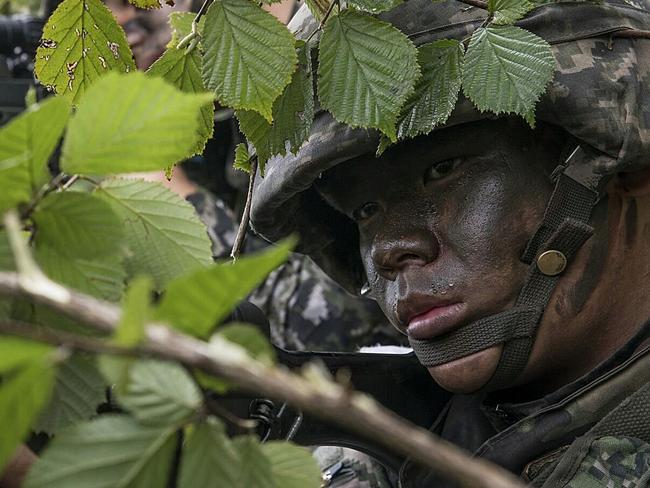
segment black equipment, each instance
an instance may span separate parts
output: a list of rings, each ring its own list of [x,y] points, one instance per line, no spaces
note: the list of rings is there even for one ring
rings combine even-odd
[[[447,402],[451,395],[435,384],[425,368],[420,364],[414,354],[386,354],[330,352],[302,352],[288,351],[275,346],[279,363],[296,370],[311,361],[320,361],[335,376],[339,370],[344,370],[354,389],[371,395],[377,401],[397,414],[424,428],[430,427]],[[216,403],[220,410],[226,409],[237,417],[258,420],[258,434],[263,441],[274,439],[290,440],[302,445],[333,445],[351,448],[368,454],[390,469],[398,470],[403,461],[400,457],[369,440],[347,432],[337,426],[294,410],[286,404],[278,404],[270,400],[235,391],[223,395],[209,393],[209,403]],[[228,321],[246,322],[255,325],[268,334],[269,324],[262,312],[250,303],[242,303]]]
[[[30,87],[35,87],[37,100],[43,99],[47,94],[45,88],[35,81],[33,72],[35,55],[46,19],[51,15],[62,0],[43,0],[41,8],[44,17],[37,17],[26,15],[0,16],[0,127],[26,108],[25,97]]]

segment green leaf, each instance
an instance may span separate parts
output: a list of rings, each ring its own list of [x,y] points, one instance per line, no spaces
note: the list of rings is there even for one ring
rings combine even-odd
[[[211,343],[218,342],[214,339],[224,339],[241,347],[249,356],[266,364],[274,364],[276,360],[275,350],[268,339],[258,327],[248,324],[231,323],[222,327],[212,336]],[[222,378],[207,374],[199,370],[194,370],[194,376],[201,386],[220,394],[224,394],[232,388],[232,384],[228,381]],[[220,344],[215,344],[217,350]]]
[[[102,183],[96,194],[110,203],[120,217],[125,230],[128,255],[125,263],[129,276],[146,275],[153,277],[156,289],[162,289],[167,281],[192,269],[212,263],[211,246],[205,227],[200,221],[192,205],[158,183],[121,179],[108,179]]]
[[[511,24],[522,18],[536,6],[527,0],[488,0],[488,12],[493,15],[492,23],[496,25],[505,24]]]
[[[544,92],[548,83],[552,79],[555,62],[550,47],[547,42],[530,32],[514,26],[499,26],[476,29],[472,37],[465,58],[463,69],[463,90],[470,100],[482,111],[488,110],[497,114],[504,113],[515,113],[523,116],[532,112],[537,101]]]
[[[247,324],[232,323],[220,328],[216,334],[221,337],[240,346],[246,350],[251,357],[262,362],[270,365],[275,363],[276,357],[275,351],[269,340],[257,326]]]
[[[38,263],[45,273],[53,280],[82,292],[110,301],[116,302],[121,298],[126,276],[121,256],[103,256],[101,260],[77,258],[70,257],[66,250],[60,250],[47,245],[37,245],[35,252],[35,257]],[[42,315],[45,323],[49,321],[46,317],[59,315],[53,312],[44,311]]]
[[[348,6],[355,8],[355,9],[375,14],[387,11],[392,9],[401,4],[404,0],[348,0]]]
[[[237,111],[237,117],[242,131],[255,148],[261,168],[269,157],[279,154],[286,155],[288,145],[290,152],[296,153],[301,146],[309,137],[314,116],[314,99],[310,50],[304,42],[297,41],[299,65],[290,83],[285,89],[281,96],[277,98],[273,105],[273,121],[270,125],[265,118],[253,111]]]
[[[250,174],[251,168],[250,158],[247,145],[244,143],[240,143],[236,146],[235,153],[234,164],[234,168],[245,172]]]
[[[35,86],[30,84],[25,94],[24,100],[26,109],[27,108],[29,108],[37,103],[37,96]]]
[[[162,487],[166,486],[176,445],[176,437],[174,428],[142,425],[132,418],[124,415],[105,415],[91,421],[76,425],[59,433],[51,442],[29,473],[25,488],[113,488]]]
[[[69,117],[69,104],[64,98],[51,97],[43,102],[33,105],[0,129],[0,166],[7,160],[22,161],[26,168],[29,180],[29,190],[34,193],[49,180],[49,172],[47,167],[48,159],[55,148],[62,134]],[[19,181],[12,181],[10,185],[2,185],[3,190],[15,185],[22,186],[23,175]]]
[[[212,101],[211,94],[184,94],[159,78],[147,77],[140,72],[127,75],[110,74],[104,77],[92,86],[80,102],[78,110],[69,125],[62,155],[62,169],[68,173],[111,174],[162,169],[192,154],[197,146],[199,113],[202,106]]]
[[[260,443],[256,437],[250,436],[240,436],[232,439],[232,444],[239,458],[239,468],[237,482],[233,487],[260,488],[277,488],[272,473],[272,468],[269,459],[265,456]]]
[[[4,376],[0,389],[0,418],[4,419],[2,434],[0,438],[0,471],[5,466],[21,442],[23,442],[31,427],[49,398],[54,382],[55,369],[50,360],[41,357],[26,364],[20,369],[12,374]]]
[[[243,485],[236,484],[240,469],[237,453],[226,435],[222,424],[214,419],[209,419],[206,423],[199,424],[188,434],[181,459],[180,472],[178,488],[208,487],[217,485],[221,488],[243,488]]]
[[[124,233],[120,220],[109,204],[103,200],[91,194],[76,192],[60,192],[47,195],[36,208],[33,217],[36,228],[34,239],[37,247],[46,246],[53,248],[58,254],[67,255],[71,259],[95,259],[108,255],[120,255]]]
[[[216,393],[220,395],[223,395],[229,391],[232,387],[231,383],[223,378],[208,374],[200,370],[194,370],[193,373],[195,379],[202,388]]]
[[[125,273],[122,263],[123,226],[110,205],[93,195],[79,192],[64,192],[49,194],[35,210],[33,218],[37,229],[34,234],[35,258],[46,274],[52,279],[80,291],[111,301],[118,301],[122,292]]]
[[[109,9],[99,0],[64,0],[50,17],[45,26],[35,60],[35,72],[41,83],[54,89],[57,93],[70,95],[75,104],[80,96],[99,78],[109,71],[129,72],[136,70],[132,54],[124,33]]]
[[[172,36],[170,41],[167,46],[167,48],[177,47],[178,43],[185,37],[191,33],[191,27],[196,15],[194,12],[172,12],[169,16],[169,23],[172,30]],[[198,24],[198,32],[203,33],[205,22],[205,17],[201,17]]]
[[[106,400],[106,383],[97,370],[93,358],[87,355],[75,354],[62,363],[56,376],[56,382],[51,400],[40,416],[39,421],[34,430],[41,431],[51,434],[57,433],[62,429],[79,422],[88,420],[97,414],[97,407]]]
[[[270,158],[269,137],[271,132],[272,126],[267,120],[256,112],[248,110],[240,110],[235,112],[241,132],[245,135],[247,141],[251,143],[255,149],[255,154],[262,169],[262,175],[266,162]]]
[[[168,48],[159,59],[154,62],[147,72],[151,76],[161,77],[183,92],[197,94],[206,92],[201,75],[202,59],[197,49],[188,52],[174,48]],[[206,104],[201,107],[198,119],[198,129],[199,138],[194,148],[195,154],[201,154],[207,141],[212,137],[214,128],[214,104]]]
[[[275,102],[273,106],[273,122],[269,137],[270,155],[278,154],[285,155],[287,144],[294,155],[302,145],[309,137],[314,116],[314,100],[311,55],[309,47],[303,41],[297,41],[297,47],[298,67],[292,77],[291,81],[282,94]]]
[[[319,488],[322,482],[321,471],[316,461],[308,449],[287,442],[273,441],[261,445],[262,452],[270,462],[274,481],[277,487],[288,488]]]
[[[15,271],[15,265],[13,253],[6,231],[4,229],[0,229],[0,270],[5,271]]]
[[[159,0],[130,0],[128,1],[137,7],[145,9],[156,9],[161,7],[162,6]]]
[[[320,22],[322,21],[330,6],[330,0],[304,0],[307,5],[314,18]]]
[[[456,104],[461,85],[461,78],[463,51],[463,47],[461,43],[455,40],[440,40],[418,47],[418,61],[423,74],[416,84],[415,91],[410,97],[402,111],[398,127],[398,137],[401,139],[414,137],[431,132],[435,126],[442,124],[448,119]]]
[[[402,105],[412,91],[419,74],[416,48],[404,34],[390,24],[352,10],[347,10],[339,15],[333,16],[326,22],[319,47],[318,92],[322,106],[333,114],[336,119],[354,127],[366,127],[379,129],[394,141],[396,137],[395,124]]]
[[[129,382],[130,370],[136,359],[129,357],[124,357],[109,355],[97,355],[97,366],[102,376],[108,383],[111,388],[112,393],[119,397],[126,391]]]
[[[149,277],[145,276],[138,276],[131,282],[123,299],[122,307],[122,311],[119,324],[113,338],[114,342],[120,345],[129,347],[134,346],[140,343],[144,336],[145,332],[144,326],[149,318],[151,310],[151,295],[153,283]]]
[[[2,188],[2,192],[0,192],[0,213],[4,213],[5,211],[29,200],[31,196],[29,171],[27,166],[28,158],[24,153],[15,157],[0,161],[0,188]]]
[[[217,264],[205,269],[200,269],[182,276],[168,283],[167,290],[155,312],[155,318],[169,323],[180,330],[199,337],[207,337],[218,323],[226,317],[236,305],[243,299],[274,269],[286,260],[293,245],[293,241],[286,241],[278,246],[253,255],[243,257],[232,263]]]
[[[293,36],[282,23],[249,0],[217,0],[210,6],[206,15],[204,42],[206,49],[203,59],[203,78],[207,87],[214,91],[219,101],[224,105],[237,109],[255,110],[271,122],[273,103],[290,81],[297,63]]]
[[[62,168],[69,173],[109,174],[162,169],[192,154],[197,145],[198,135],[199,109],[213,99],[209,94],[194,95],[182,93],[159,78],[150,78],[141,73],[134,73],[127,76],[114,74],[108,75],[94,85],[80,103],[79,109],[70,122],[65,143],[63,147]]]
[[[196,413],[202,404],[202,396],[189,374],[179,365],[166,362],[151,360],[139,360],[130,365],[127,385],[122,394],[118,395],[118,403],[131,413],[139,421],[144,424],[176,426]],[[117,382],[121,378],[116,378],[111,380]]]
[[[51,346],[28,340],[15,337],[0,336],[0,373],[5,373],[29,363],[34,363],[43,358],[54,350]]]

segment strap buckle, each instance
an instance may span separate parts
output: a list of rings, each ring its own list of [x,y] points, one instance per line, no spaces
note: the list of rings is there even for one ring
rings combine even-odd
[[[594,173],[593,168],[593,162],[598,156],[591,151],[589,151],[579,145],[575,149],[569,156],[563,165],[556,168],[556,172],[559,168],[563,168],[562,173],[593,192],[596,196],[595,202],[599,201],[605,193],[605,189],[610,177],[609,175],[603,175]]]

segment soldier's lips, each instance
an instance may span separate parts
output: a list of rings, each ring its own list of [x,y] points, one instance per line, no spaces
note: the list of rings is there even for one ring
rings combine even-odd
[[[456,328],[461,324],[466,307],[464,302],[456,302],[433,307],[410,318],[407,329],[408,336],[417,339],[431,339],[435,337],[446,333]]]

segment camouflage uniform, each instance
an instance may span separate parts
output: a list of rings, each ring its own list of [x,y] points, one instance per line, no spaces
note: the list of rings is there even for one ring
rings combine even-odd
[[[359,452],[349,449],[333,446],[326,446],[315,449],[314,455],[320,465],[323,475],[323,483],[325,487],[332,488],[390,488],[394,486],[394,479],[389,478],[390,474],[380,465],[374,462],[367,456]]]
[[[494,462],[517,474],[533,486],[548,488],[608,488],[647,487],[650,474],[650,394],[647,390],[650,383],[650,321],[624,348],[586,376],[538,400],[525,403],[510,403],[499,392],[486,395],[455,395],[432,427],[432,431],[481,457]],[[407,461],[400,472],[400,488],[455,486]],[[630,398],[635,391],[640,397],[636,402]],[[627,404],[629,411],[621,411]]]
[[[625,347],[586,376],[538,400],[520,404],[501,393],[454,396],[430,430],[480,456],[501,465],[539,488],[650,487],[650,322]],[[646,0],[609,0],[597,3],[569,2],[547,3],[534,10],[518,24],[550,42],[556,59],[556,75],[538,106],[537,119],[563,128],[578,140],[597,151],[593,166],[600,174],[637,170],[648,166],[650,149],[650,41],[613,38],[612,33],[629,29],[650,30],[650,3]],[[269,161],[265,178],[257,180],[251,220],[256,230],[272,241],[296,231],[304,236],[299,251],[311,256],[327,273],[348,290],[358,293],[366,278],[358,253],[351,252],[355,242],[356,226],[322,201],[311,186],[321,173],[338,164],[375,151],[379,139],[376,131],[346,127],[322,112],[317,117],[308,143],[295,155]],[[432,5],[430,0],[409,0],[386,16],[417,45],[443,38],[464,39],[484,21],[486,12],[451,1]],[[407,461],[391,485],[403,488],[455,486]],[[446,127],[488,118],[461,97]],[[303,14],[289,24],[300,38],[308,37],[319,24]],[[330,486],[367,486],[369,461],[365,461],[357,484],[349,479],[333,479]]]
[[[405,343],[405,338],[388,322],[375,302],[348,294],[326,275],[305,255],[293,254],[286,263],[271,273],[264,283],[251,294],[249,300],[260,308],[268,318],[271,326],[272,342],[278,346],[291,350],[336,351],[356,351],[365,346]],[[188,197],[206,226],[212,242],[212,252],[215,259],[224,259],[228,257],[237,231],[237,224],[231,211],[222,201],[205,192],[199,192]],[[254,252],[266,247],[267,243],[250,232],[246,240],[244,252]]]

